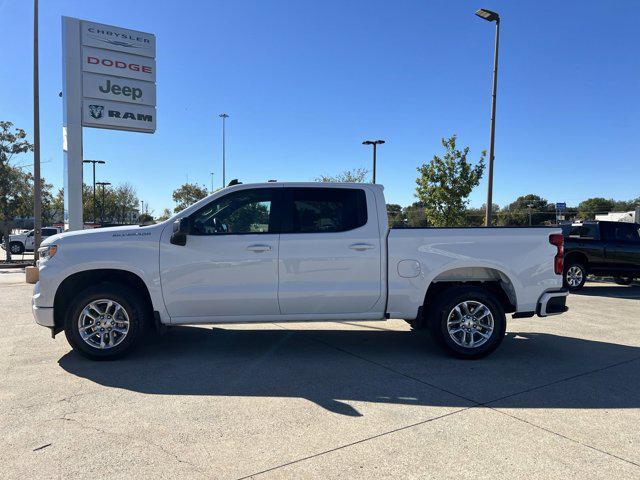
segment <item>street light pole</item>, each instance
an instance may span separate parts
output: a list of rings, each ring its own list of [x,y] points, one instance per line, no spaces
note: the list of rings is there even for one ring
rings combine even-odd
[[[38,249],[41,242],[42,212],[41,180],[40,161],[40,133],[39,110],[39,55],[38,32],[38,0],[34,0],[34,19],[33,67],[33,74],[34,120],[34,243],[34,261],[37,261],[39,257]]]
[[[211,174],[211,193],[213,193],[214,187],[214,172],[209,173]]]
[[[225,122],[229,115],[225,113],[223,113],[218,116],[222,119],[222,155],[223,159],[222,170],[222,187],[224,188],[226,185],[226,141]]]
[[[104,164],[107,162],[100,160],[83,160],[83,163],[92,163],[93,171],[93,220],[95,224],[96,222],[96,164]]]
[[[476,12],[477,16],[491,22],[495,22],[496,26],[493,73],[492,98],[490,136],[489,163],[487,199],[485,218],[485,226],[491,226],[492,204],[493,172],[494,160],[495,119],[496,111],[497,82],[498,64],[499,40],[500,22],[500,18],[498,14],[489,10],[481,9]]]
[[[374,140],[376,141],[367,140],[362,142],[363,145],[372,145],[373,147],[373,166],[372,179],[372,183],[376,184],[376,172],[377,152],[377,145],[385,144],[385,140]]]
[[[100,215],[101,225],[104,224],[104,202],[105,186],[111,185],[111,183],[109,182],[96,182],[96,185],[98,185],[102,187],[101,194],[101,213]]]

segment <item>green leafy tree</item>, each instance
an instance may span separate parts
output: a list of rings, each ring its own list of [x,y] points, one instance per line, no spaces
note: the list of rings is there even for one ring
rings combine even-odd
[[[201,199],[206,197],[208,194],[206,187],[198,185],[194,183],[185,183],[177,189],[173,191],[172,197],[176,205],[174,209],[175,213],[179,212]]]
[[[408,206],[403,209],[403,219],[406,226],[414,228],[427,227],[429,224],[427,218],[424,204],[420,202],[415,202]]]
[[[165,208],[164,207],[163,212],[157,219],[159,221],[164,221],[168,219],[172,216],[172,214],[169,208]]]
[[[6,121],[0,121],[0,220],[5,246],[7,262],[11,260],[11,256],[9,248],[9,235],[13,218],[18,215],[18,211],[25,202],[25,194],[28,190],[28,183],[20,169],[11,165],[12,160],[18,155],[32,151],[34,146],[26,139],[26,132],[19,128],[13,128],[13,123]]]
[[[581,219],[594,219],[596,214],[603,214],[614,210],[615,202],[611,199],[607,199],[600,197],[595,197],[582,201],[578,206],[578,217]]]
[[[486,203],[479,208],[470,208],[466,210],[465,215],[465,226],[474,227],[484,226],[485,222],[486,212]],[[497,204],[492,204],[492,226],[498,226],[498,219],[501,213],[500,208]]]
[[[483,151],[477,165],[471,165],[467,159],[469,151],[468,146],[461,150],[456,147],[456,134],[447,139],[442,138],[442,144],[445,149],[443,157],[435,155],[429,163],[422,164],[418,169],[420,175],[417,179],[416,196],[425,208],[425,214],[429,224],[438,227],[463,225],[465,221],[465,212],[468,202],[468,197],[475,186],[479,184],[485,168],[484,159],[486,152]]]
[[[343,171],[343,172],[339,174],[334,176],[326,175],[321,175],[313,180],[319,182],[342,183],[364,183],[367,175],[368,174],[368,170],[361,168],[356,169]]]
[[[396,228],[400,227],[404,225],[404,220],[402,208],[399,204],[387,204],[387,209],[388,221],[390,228]]]
[[[528,194],[519,197],[502,210],[498,216],[500,225],[525,226],[529,224],[529,215],[531,215],[531,225],[539,225],[555,220],[555,206],[549,203],[546,199],[534,194]]]

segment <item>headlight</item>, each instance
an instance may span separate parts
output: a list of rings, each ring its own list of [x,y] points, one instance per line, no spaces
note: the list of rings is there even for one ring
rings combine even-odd
[[[51,258],[56,254],[58,247],[57,245],[53,244],[47,246],[39,248],[38,251],[40,259],[45,260],[47,260]]]

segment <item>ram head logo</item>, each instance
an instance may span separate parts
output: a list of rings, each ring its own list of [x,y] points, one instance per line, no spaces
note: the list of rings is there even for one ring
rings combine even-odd
[[[89,105],[90,115],[95,119],[99,119],[103,117],[103,114],[104,106],[100,105]]]

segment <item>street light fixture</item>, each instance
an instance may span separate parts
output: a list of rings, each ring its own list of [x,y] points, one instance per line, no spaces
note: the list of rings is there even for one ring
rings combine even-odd
[[[498,13],[485,9],[481,9],[476,12],[477,16],[489,22],[495,22],[496,26],[494,61],[493,75],[492,98],[491,116],[490,139],[489,164],[487,198],[485,218],[485,226],[491,226],[492,204],[493,172],[494,158],[495,119],[496,109],[497,80],[498,64],[499,38],[500,17]]]
[[[83,160],[83,163],[89,163],[93,164],[93,220],[95,224],[96,222],[96,168],[96,164],[104,164],[107,162],[100,160]]]
[[[377,145],[385,144],[385,140],[377,140],[373,141],[369,140],[366,140],[361,143],[364,145],[372,145],[373,147],[373,168],[372,183],[376,184],[376,161]]]
[[[96,185],[102,186],[101,197],[101,212],[100,216],[101,224],[104,224],[104,200],[105,186],[111,185],[111,183],[109,182],[96,182]]]
[[[219,116],[222,120],[222,143],[223,149],[222,154],[223,152],[222,179],[222,184],[223,188],[227,185],[225,184],[226,178],[226,143],[225,122],[228,117],[229,119],[229,115],[225,113],[221,113]]]

